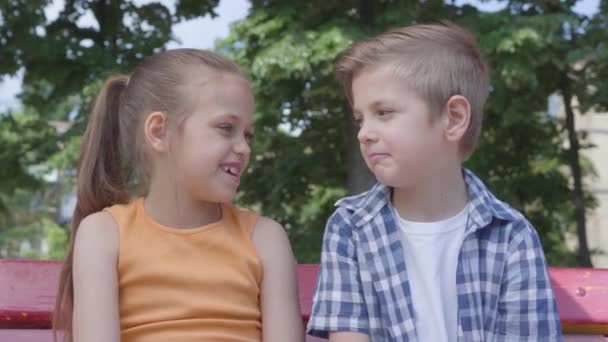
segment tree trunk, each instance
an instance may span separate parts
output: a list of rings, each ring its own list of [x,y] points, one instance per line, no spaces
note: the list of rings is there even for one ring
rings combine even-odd
[[[375,182],[375,178],[365,163],[361,155],[358,142],[356,138],[356,129],[352,128],[350,131],[347,150],[348,155],[347,162],[347,190],[349,195],[357,194],[369,190]],[[354,124],[349,126],[354,127]]]
[[[366,165],[361,155],[358,142],[356,137],[357,131],[354,125],[346,125],[349,127],[347,141],[347,190],[349,195],[357,194],[367,190],[374,184],[375,178]],[[364,31],[371,35],[375,33],[376,10],[375,12],[376,0],[361,0],[359,6],[360,24]],[[345,115],[350,121],[354,120],[349,115]],[[350,110],[345,111],[350,113]]]
[[[373,35],[376,31],[376,0],[360,0],[359,10],[359,14],[361,22],[360,21],[361,26],[368,35]]]
[[[97,40],[99,46],[105,49],[109,49],[114,60],[114,63],[118,52],[118,46],[119,30],[122,28],[123,12],[121,8],[122,1],[118,0],[98,0],[92,5],[91,5],[94,15],[98,22],[99,26],[99,37]],[[105,45],[107,42],[108,46]]]
[[[574,182],[573,197],[575,208],[575,217],[577,228],[577,234],[579,245],[577,258],[580,266],[588,267],[592,267],[589,248],[587,243],[585,207],[584,198],[584,191],[582,183],[582,173],[579,154],[580,147],[576,130],[574,113],[572,106],[572,95],[570,87],[570,82],[568,78],[568,72],[563,73],[560,86],[563,98],[566,117],[566,125],[570,146],[568,153],[568,159]]]

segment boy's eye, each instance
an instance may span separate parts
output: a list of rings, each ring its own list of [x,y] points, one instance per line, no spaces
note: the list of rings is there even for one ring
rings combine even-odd
[[[233,126],[229,124],[224,124],[217,126],[222,130],[228,133],[232,132],[233,128]]]
[[[254,133],[250,132],[246,132],[245,134],[245,138],[248,143],[253,139],[254,135]]]

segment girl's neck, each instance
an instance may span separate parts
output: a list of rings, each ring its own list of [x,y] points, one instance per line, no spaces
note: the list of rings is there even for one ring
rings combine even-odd
[[[165,226],[184,229],[200,227],[219,221],[222,215],[220,205],[217,203],[208,202],[194,199],[183,192],[176,186],[167,182],[156,182],[152,181],[147,195],[144,202],[144,206],[147,214],[155,221]]]
[[[412,188],[402,189],[397,188],[393,189],[392,203],[400,215],[407,220],[423,222],[431,222],[443,220],[451,217],[457,214],[465,207],[468,202],[468,196],[466,187],[460,167],[449,170],[445,168],[436,169],[434,173],[431,169],[427,174],[427,179],[420,182]]]

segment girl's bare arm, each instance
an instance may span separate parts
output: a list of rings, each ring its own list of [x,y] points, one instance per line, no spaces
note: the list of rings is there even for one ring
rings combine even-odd
[[[260,217],[254,229],[253,240],[262,263],[263,272],[261,288],[261,302],[263,337],[263,342],[274,342],[285,341],[304,342],[304,332],[298,296],[298,287],[296,269],[296,264],[287,235],[283,227],[275,221],[264,217]]]
[[[75,342],[120,342],[119,310],[118,303],[117,261],[119,241],[118,228],[114,220],[108,213],[98,212],[85,218],[79,226],[75,240],[73,266],[74,303],[73,318],[73,334]]]

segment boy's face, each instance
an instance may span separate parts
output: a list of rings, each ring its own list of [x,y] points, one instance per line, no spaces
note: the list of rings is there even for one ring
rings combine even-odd
[[[364,69],[355,76],[352,83],[352,90],[354,117],[359,127],[358,138],[362,155],[367,165],[381,183],[396,188],[407,188],[428,180],[430,171],[440,166],[445,150],[442,120],[431,113],[426,103],[418,94],[408,87],[406,82],[395,75],[393,69],[386,67]]]

